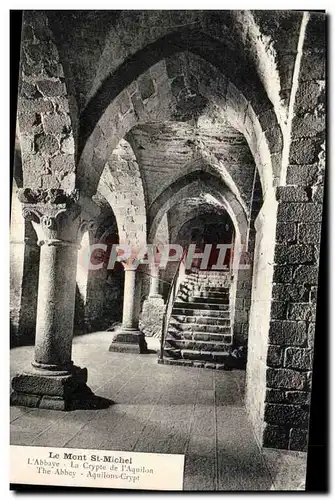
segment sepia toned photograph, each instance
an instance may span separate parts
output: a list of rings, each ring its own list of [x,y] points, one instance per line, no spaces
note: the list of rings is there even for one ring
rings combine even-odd
[[[22,13],[10,227],[10,415],[11,483],[134,489],[201,491],[305,491],[307,466],[315,336],[322,335],[317,308],[326,156],[326,15],[324,11],[278,10],[26,10]]]

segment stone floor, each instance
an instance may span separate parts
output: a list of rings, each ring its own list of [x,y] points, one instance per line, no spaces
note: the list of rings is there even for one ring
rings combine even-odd
[[[116,403],[105,410],[81,410],[69,412],[11,407],[10,444],[118,450],[128,451],[185,454],[184,490],[291,490],[304,489],[306,454],[273,450],[259,450],[245,412],[243,401],[244,383],[244,371],[228,372],[157,364],[157,354],[139,355],[107,352],[111,334],[107,332],[99,332],[74,338],[73,359],[77,365],[88,368],[90,388],[100,395],[111,399]],[[11,374],[30,366],[33,353],[33,347],[20,347],[11,350]],[[158,348],[157,339],[148,339],[149,349]]]

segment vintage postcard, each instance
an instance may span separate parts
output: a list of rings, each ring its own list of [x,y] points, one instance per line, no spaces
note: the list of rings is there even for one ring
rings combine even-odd
[[[326,134],[325,13],[299,10],[27,10],[23,12],[11,215],[10,394],[10,484],[182,491],[268,491],[305,489],[324,186]]]

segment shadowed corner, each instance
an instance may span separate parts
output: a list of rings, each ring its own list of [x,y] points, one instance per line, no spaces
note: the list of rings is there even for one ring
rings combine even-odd
[[[68,411],[75,410],[88,410],[105,409],[115,404],[115,402],[110,399],[95,395],[92,391],[88,386],[84,386],[83,388],[76,396],[71,402],[67,409]]]

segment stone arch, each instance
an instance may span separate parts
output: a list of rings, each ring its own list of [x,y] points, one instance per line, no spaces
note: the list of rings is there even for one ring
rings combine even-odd
[[[204,146],[201,144],[201,150],[195,142],[195,148],[199,149],[198,156],[196,159],[192,159],[189,163],[183,166],[183,177],[194,172],[203,172],[218,178],[222,181],[236,198],[245,212],[246,214],[249,211],[246,203],[241,196],[239,189],[235,181],[224,164],[216,159],[214,155],[204,150]],[[170,179],[172,184],[180,179],[180,172]]]
[[[117,223],[120,243],[136,246],[144,245],[146,241],[146,204],[144,186],[141,176],[140,169],[135,156],[129,142],[123,139],[118,146],[109,157],[105,165],[100,178],[97,190],[105,199],[112,209],[115,215]]]
[[[96,182],[107,154],[114,149],[119,140],[136,125],[150,121],[167,121],[173,119],[176,108],[176,100],[171,86],[176,79],[170,80],[163,57],[185,51],[185,40],[177,34],[178,41],[169,45],[165,39],[157,45],[148,47],[128,63],[136,72],[129,70],[127,63],[104,81],[100,89],[86,108],[82,117],[83,128],[80,137],[80,151],[82,151],[78,168],[78,178],[84,190],[90,190],[89,184]],[[282,135],[273,108],[266,95],[262,96],[262,92],[250,92],[251,86],[249,80],[248,85],[239,80],[236,70],[230,73],[218,68],[212,54],[201,51],[199,40],[193,46],[187,45],[188,54],[192,52],[188,59],[194,62],[195,71],[200,81],[196,83],[199,94],[216,101],[232,124],[244,134],[259,170],[264,191],[273,190],[273,177],[278,178],[281,159]],[[97,179],[91,177],[89,183],[86,178],[89,174],[89,166],[93,162]],[[208,44],[212,43],[214,52],[223,49],[215,43],[207,40]],[[208,82],[214,82],[214,87],[208,89]],[[107,144],[105,134],[109,131],[109,139]],[[120,81],[125,82],[122,87],[118,87]],[[165,47],[171,47],[167,55]],[[90,118],[91,111],[95,113]],[[223,74],[229,74],[229,78]],[[242,86],[242,92],[238,86]]]
[[[116,23],[112,25],[105,39],[105,46],[100,58],[96,75],[87,98],[87,104],[97,91],[102,81],[125,61],[147,46],[164,37],[172,35],[176,32],[185,32],[188,39],[192,40],[192,35],[200,32],[218,42],[225,43],[225,53],[231,52],[226,58],[235,61],[237,56],[245,55],[246,63],[252,63],[272,103],[279,121],[283,113],[278,87],[279,73],[276,63],[276,54],[271,37],[265,35],[261,27],[261,20],[256,12],[244,11],[220,11],[220,13],[208,11],[135,11],[130,12],[122,11]],[[150,29],[137,29],[146,26]]]
[[[119,266],[112,271],[108,270],[108,263],[111,245],[119,242],[118,230],[116,217],[107,201],[100,198],[101,213],[94,222],[87,229],[83,234],[77,262],[77,280],[75,318],[75,333],[79,334],[91,332],[97,329],[109,327],[111,322],[121,320],[121,314],[123,295],[124,274],[122,266]],[[90,245],[95,244],[105,244],[109,247],[103,256],[103,266],[99,269],[89,269],[87,265],[87,256],[91,254],[91,259],[93,263],[98,263],[101,259],[96,260],[97,256],[96,252],[90,253]]]
[[[234,224],[236,233],[241,235],[241,243],[245,243],[247,231],[247,218],[243,209],[235,197],[221,180],[203,171],[194,171],[189,174],[180,178],[172,184],[159,196],[151,206],[148,213],[148,223],[150,228],[148,240],[152,241],[162,216],[177,202],[188,197],[200,196],[206,194],[212,197],[212,200],[218,204],[224,206],[231,218]]]
[[[178,235],[185,224],[199,217],[208,216],[208,215],[218,217],[227,211],[220,205],[216,204],[204,203],[204,200],[200,198],[189,198],[182,201],[170,209],[169,214],[170,239],[172,243],[177,242]],[[180,217],[180,212],[185,213],[185,217],[181,219]],[[192,204],[196,205],[192,210],[191,206]]]

